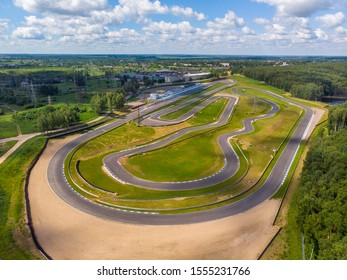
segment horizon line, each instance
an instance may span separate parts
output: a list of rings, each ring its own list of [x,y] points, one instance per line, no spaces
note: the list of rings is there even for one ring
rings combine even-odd
[[[219,56],[228,57],[347,57],[347,55],[326,55],[320,54],[314,55],[292,54],[190,54],[178,53],[174,54],[154,53],[141,54],[131,53],[127,54],[115,53],[0,53],[0,56],[6,56],[6,55],[10,56],[19,55],[17,56],[24,55],[37,56],[41,55],[48,56],[113,56],[111,55],[118,56],[204,56],[215,57]]]

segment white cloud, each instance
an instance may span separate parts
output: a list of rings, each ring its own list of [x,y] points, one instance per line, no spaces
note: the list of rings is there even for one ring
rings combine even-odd
[[[123,29],[113,31],[109,31],[106,35],[108,42],[113,43],[121,43],[134,42],[138,42],[142,41],[141,35],[137,32],[135,30],[126,28],[121,28]]]
[[[3,41],[7,41],[8,39],[7,31],[8,31],[9,24],[9,20],[5,19],[0,19],[0,40],[1,38],[0,42]]]
[[[178,23],[173,23],[161,21],[159,22],[151,22],[150,24],[143,28],[144,31],[149,33],[170,34],[178,32],[183,33],[193,33],[197,30],[191,26],[189,22],[185,21]]]
[[[289,28],[295,29],[300,28],[308,29],[309,27],[309,20],[308,18],[300,17],[277,17],[273,19],[275,22],[280,24]]]
[[[203,40],[206,40],[206,38],[211,38],[217,36],[222,36],[223,32],[221,30],[217,30],[210,28],[206,28],[208,29],[197,29],[197,35],[199,38],[203,38]]]
[[[316,17],[316,20],[320,21],[323,25],[323,27],[330,28],[335,28],[335,27],[343,25],[345,22],[345,17],[344,13],[340,12],[338,12],[334,14],[326,14],[322,16]]]
[[[255,35],[256,33],[255,31],[251,29],[247,26],[245,26],[242,28],[242,32],[247,35]]]
[[[8,25],[9,21],[6,19],[0,19],[0,32],[4,32],[8,29]]]
[[[279,14],[282,15],[286,15],[298,17],[308,17],[316,12],[330,9],[334,4],[332,0],[256,0],[257,2],[264,3],[271,5],[276,7]]]
[[[33,27],[18,27],[13,31],[12,36],[15,38],[22,39],[26,39],[41,40],[45,39],[45,37],[43,33],[40,29]]]
[[[199,20],[203,20],[207,17],[202,13],[198,13],[189,7],[185,7],[175,6],[169,7],[166,5],[162,5],[160,1],[138,0],[119,0],[119,4],[115,6],[113,10],[94,11],[91,13],[94,20],[108,24],[112,23],[121,24],[130,21],[145,22],[148,15],[159,14],[168,14],[170,13],[176,16],[181,15],[185,17],[194,17]]]
[[[206,24],[209,28],[222,29],[235,28],[240,27],[244,27],[246,24],[244,19],[239,17],[232,11],[228,11],[225,15],[225,17],[223,18],[216,18],[214,22],[210,21]]]
[[[68,52],[65,46],[73,51],[75,45],[75,50],[90,52],[118,51],[123,52],[185,52],[189,53],[194,52],[233,52],[238,48],[241,52],[253,48],[255,52],[261,51],[278,53],[278,49],[299,50],[317,46],[318,53],[320,44],[341,44],[347,42],[347,31],[344,26],[345,16],[342,12],[323,15],[313,19],[322,23],[320,27],[315,29],[310,26],[312,20],[309,16],[318,11],[330,9],[337,1],[324,0],[251,0],[274,6],[277,11],[272,19],[262,18],[256,18],[252,20],[263,32],[258,34],[248,26],[245,20],[239,15],[232,11],[227,11],[223,17],[212,19],[196,26],[196,20],[207,20],[207,14],[200,13],[193,7],[178,6],[159,0],[116,0],[112,7],[109,0],[12,0],[20,7],[33,14],[22,19],[20,25],[13,27],[15,23],[0,19],[0,40],[9,44],[11,40],[14,45],[30,50],[36,50],[34,47],[30,49],[29,46],[40,46],[49,50]],[[184,18],[179,22],[166,22],[162,20],[164,14]],[[132,23],[137,23],[136,30],[131,29]],[[7,34],[13,28],[12,35]],[[23,39],[31,39],[29,42]]]
[[[279,24],[275,24],[277,23],[271,25],[267,25],[265,28],[269,33],[278,34],[286,34],[286,28],[283,26]]]
[[[45,15],[41,18],[33,15],[25,17],[25,26],[18,27],[13,34],[13,38],[24,38],[31,39],[52,38],[59,42],[90,42],[94,41],[113,42],[121,42],[134,41],[135,37],[140,43],[140,34],[131,29],[125,28],[119,29],[115,31],[108,31],[116,25],[121,25],[126,22],[134,21],[147,25],[142,30],[148,33],[160,33],[162,37],[171,32],[175,33],[175,37],[170,35],[170,39],[182,39],[180,35],[187,37],[185,34],[195,32],[195,29],[186,21],[179,23],[166,23],[164,22],[154,23],[147,15],[156,14],[165,14],[182,15],[186,17],[195,17],[202,20],[205,16],[194,11],[194,9],[175,6],[171,7],[162,5],[160,1],[138,0],[119,0],[118,4],[113,9],[97,10],[91,11],[89,16],[78,15],[73,17],[66,15],[50,13]],[[127,32],[132,38],[127,39]]]
[[[264,34],[260,34],[259,37],[261,41],[270,42],[283,42],[288,39],[287,37],[280,34],[266,33],[262,33]]]
[[[294,32],[291,36],[291,38],[292,42],[297,43],[308,42],[312,40],[317,39],[316,33],[309,29],[299,29],[295,31]]]
[[[68,35],[60,37],[58,41],[61,42],[74,42],[79,44],[82,43],[92,43],[101,39],[103,39],[103,36],[100,34],[76,34],[72,36],[70,35]]]
[[[164,14],[168,13],[169,10],[167,6],[162,4],[157,0],[153,2],[148,0],[119,0],[119,5],[115,7],[119,7],[125,11],[132,13],[131,12],[131,11],[135,14],[141,15],[150,14]]]
[[[244,37],[255,37],[255,32],[245,25],[239,31],[232,28],[225,28],[225,25],[220,25],[218,29],[216,25],[208,23],[206,28],[200,28],[194,27],[187,21],[175,23],[161,21],[159,22],[151,22],[143,28],[145,35],[145,39],[147,44],[154,41],[163,44],[168,42],[172,42],[171,46],[184,46],[188,47],[193,45],[197,48],[203,48],[208,45],[218,47],[222,46],[229,43],[237,43],[242,41]]]
[[[321,29],[316,29],[314,32],[318,39],[326,41],[329,40],[329,37],[327,33]]]
[[[91,24],[93,25],[78,26],[80,27],[76,28],[77,34],[95,35],[96,34],[104,34],[107,30],[103,25],[99,24]]]
[[[337,43],[346,43],[347,41],[347,29],[343,28],[345,27],[340,26],[338,27],[336,27],[334,31],[335,31],[334,38],[333,36],[333,41]]]
[[[263,25],[270,24],[270,20],[269,20],[265,18],[255,18],[254,20],[254,24],[255,23],[259,25]]]
[[[38,18],[35,16],[29,16],[25,17],[27,26],[35,29],[44,30],[46,34],[49,34],[49,36],[62,36],[69,35],[77,33],[76,29],[80,26],[85,26],[89,24],[86,22],[82,25],[82,20],[78,20],[81,18],[67,19],[59,17],[49,16],[42,18]]]
[[[344,45],[347,41],[347,29],[341,26],[334,28],[335,34],[334,32],[333,42],[338,43],[344,43]]]
[[[166,14],[169,12],[169,8],[165,5],[161,5],[160,1],[154,1],[154,2],[147,0],[119,0],[119,5],[116,5],[112,12],[110,13],[110,17],[112,22],[121,23],[134,20],[139,21],[143,21],[147,15],[156,14]]]
[[[175,5],[171,7],[164,5],[158,0],[154,1],[144,0],[119,0],[119,5],[115,6],[114,10],[115,14],[121,17],[126,15],[132,17],[139,17],[143,18],[145,15],[154,14],[167,14],[171,13],[176,16],[181,15],[185,17],[194,17],[199,20],[205,20],[206,16],[202,13],[195,11],[190,7],[183,7]]]
[[[327,35],[326,33],[319,29],[315,30],[310,27],[310,19],[303,17],[297,17],[285,15],[281,15],[277,14],[272,20],[269,24],[265,25],[266,32],[258,36],[263,41],[268,42],[272,42],[276,45],[283,46],[287,45],[306,44],[311,44],[318,40],[325,40]]]
[[[52,14],[71,15],[89,15],[90,11],[101,10],[105,9],[107,6],[108,0],[57,0],[53,1],[41,0],[14,0],[14,4],[19,7],[29,12],[34,13]]]
[[[206,17],[203,13],[199,13],[193,10],[192,8],[188,7],[184,8],[184,7],[177,6],[173,6],[170,10],[175,15],[182,15],[185,17],[194,17],[198,20],[205,20],[206,18]]]

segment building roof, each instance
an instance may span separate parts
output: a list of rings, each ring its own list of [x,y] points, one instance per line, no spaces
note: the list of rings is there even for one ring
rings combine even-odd
[[[194,73],[192,74],[190,73],[183,76],[187,77],[191,77],[202,76],[210,75],[210,73]]]

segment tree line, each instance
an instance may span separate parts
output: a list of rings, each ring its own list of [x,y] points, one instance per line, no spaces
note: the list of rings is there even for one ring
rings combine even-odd
[[[301,176],[300,183],[294,198],[293,202],[296,221],[305,238],[305,246],[313,255],[313,259],[347,259],[347,171],[347,130],[346,126],[347,102],[344,105],[332,107],[329,112],[329,130],[325,129],[321,129],[318,136],[314,140],[307,155]]]
[[[340,105],[330,106],[329,111],[329,129],[332,131],[336,132],[340,130],[345,129],[347,126],[347,102],[344,102],[346,103]]]
[[[88,111],[88,109],[84,106],[65,104],[67,105],[53,106],[47,106],[18,112],[13,115],[13,119],[16,121],[31,121],[37,124],[38,129],[42,132],[69,127],[80,122],[80,114]],[[112,113],[114,109],[119,109],[125,106],[125,94],[119,90],[114,92],[110,92],[103,94],[97,94],[93,95],[90,105],[93,111],[99,114],[108,112]],[[0,114],[4,111],[0,108]]]
[[[29,112],[25,111],[17,114],[16,119],[24,118],[26,119],[31,118],[37,118],[37,124],[40,131],[44,132],[52,130],[64,128],[68,128],[72,125],[76,124],[80,122],[80,111],[78,106],[65,105],[57,108],[51,106],[47,106],[45,110],[35,110],[31,112],[39,112],[32,116],[28,116]],[[97,94],[92,97],[91,102],[91,107],[98,115],[107,111],[112,113],[114,109],[119,109],[124,107],[125,101],[125,97],[124,93],[120,91],[111,92],[104,94]],[[25,114],[25,116],[21,115]]]
[[[70,127],[72,125],[77,124],[80,120],[80,116],[77,107],[72,107],[68,105],[67,105],[54,109],[50,112],[46,114],[42,114],[38,117],[37,122],[38,127],[41,132],[44,132],[57,129],[66,128]]]
[[[123,107],[124,107],[125,101],[125,93],[119,90],[114,92],[109,92],[105,94],[95,94],[91,99],[91,106],[94,111],[98,114],[99,114],[103,113],[107,111],[111,113],[112,113],[114,109],[119,109]]]
[[[317,63],[312,62],[297,64],[293,64],[283,67],[271,65],[251,66],[241,68],[239,72],[243,74],[247,77],[261,81],[278,88],[290,93],[294,96],[299,98],[311,100],[320,100],[325,96],[347,96],[347,82],[346,78],[347,74],[347,64],[343,62],[321,62]]]

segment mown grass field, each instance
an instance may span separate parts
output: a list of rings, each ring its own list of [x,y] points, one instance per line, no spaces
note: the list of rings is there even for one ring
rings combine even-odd
[[[128,124],[107,133],[96,139],[89,141],[78,150],[73,158],[72,165],[76,163],[77,159],[81,159],[79,166],[82,174],[86,180],[96,186],[100,186],[109,191],[117,192],[121,195],[138,196],[147,196],[151,194],[161,197],[168,197],[178,195],[173,192],[163,192],[146,190],[138,188],[130,187],[125,188],[122,184],[105,175],[101,168],[103,157],[111,152],[133,147],[152,141],[186,127],[198,124],[205,124],[210,120],[219,116],[221,110],[224,106],[226,100],[220,99],[207,107],[199,114],[191,119],[187,123],[166,127],[155,128],[145,127],[138,127],[133,123]],[[78,180],[77,175],[73,180]],[[70,170],[73,175],[73,168]],[[98,165],[100,168],[94,168]]]
[[[224,166],[224,156],[213,134],[199,137],[148,153],[145,155],[138,155],[125,159],[122,163],[125,168],[131,173],[138,177],[154,181],[165,182],[176,181],[176,182],[193,180],[206,177],[219,171]],[[196,124],[202,124],[212,122],[217,118],[224,107],[226,103],[226,99],[219,99],[205,108],[201,113],[192,119],[189,123]]]
[[[43,149],[46,140],[42,137],[36,137],[25,143],[6,160],[0,167],[0,259],[9,259],[13,260],[28,259],[37,259],[38,255],[32,252],[36,252],[29,230],[26,225],[24,201],[24,183],[27,170],[39,152]]]
[[[18,135],[17,128],[16,124],[13,122],[12,117],[11,115],[3,115],[5,116],[0,116],[0,139],[8,138],[17,136]]]
[[[202,100],[197,101],[199,102],[195,102],[181,109],[166,115],[161,116],[162,119],[167,120],[175,120],[187,113],[193,109],[201,103],[204,101]]]

